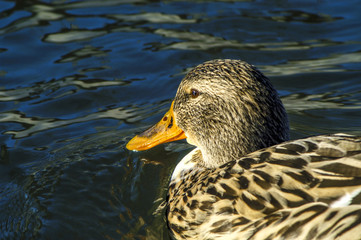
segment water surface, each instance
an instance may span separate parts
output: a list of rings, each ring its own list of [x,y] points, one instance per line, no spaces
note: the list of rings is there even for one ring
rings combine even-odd
[[[357,0],[335,1],[158,1],[135,0],[77,1],[0,1],[0,239],[168,239],[167,230],[162,212],[158,215],[156,210],[165,197],[169,177],[178,160],[192,148],[184,142],[169,143],[145,152],[130,152],[125,149],[126,142],[133,136],[156,122],[169,107],[180,80],[189,69],[205,61],[218,58],[241,59],[255,65],[269,77],[279,92],[289,114],[292,138],[339,132],[361,134],[361,6]]]

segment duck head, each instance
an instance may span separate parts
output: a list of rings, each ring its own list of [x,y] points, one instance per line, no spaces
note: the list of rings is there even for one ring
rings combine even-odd
[[[209,168],[214,168],[228,162],[239,158],[253,151],[283,142],[289,139],[289,129],[287,115],[280,99],[269,79],[253,66],[245,62],[237,60],[212,60],[204,63],[196,67],[187,74],[180,84],[171,107],[159,123],[134,138],[126,145],[129,150],[145,150],[162,143],[187,138],[187,141],[200,149],[202,156],[199,164]]]

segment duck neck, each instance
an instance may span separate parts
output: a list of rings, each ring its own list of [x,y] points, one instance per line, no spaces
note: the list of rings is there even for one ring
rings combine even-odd
[[[210,139],[203,146],[198,146],[202,154],[202,165],[207,168],[216,168],[228,162],[236,160],[240,158],[246,154],[256,149],[250,147],[249,151],[245,151],[245,148],[241,147],[243,144],[237,144],[233,142],[235,138],[230,139],[229,137],[227,142],[221,141],[227,138],[219,138],[217,139]]]
[[[222,130],[215,134],[211,135],[213,137],[200,139],[198,146],[202,154],[202,165],[208,168],[216,168],[228,162],[240,159],[249,153],[289,140],[288,129],[288,122],[285,121],[276,126],[269,127],[265,125],[258,125],[258,127],[250,126],[240,127],[239,125],[232,128],[226,127],[222,128]]]

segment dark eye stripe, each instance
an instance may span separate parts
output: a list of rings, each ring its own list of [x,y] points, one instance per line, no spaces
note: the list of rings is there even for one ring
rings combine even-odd
[[[193,98],[197,98],[199,95],[200,94],[198,90],[194,89],[191,89],[191,97]]]

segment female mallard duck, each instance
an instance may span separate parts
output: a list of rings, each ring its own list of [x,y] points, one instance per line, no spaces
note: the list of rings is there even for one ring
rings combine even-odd
[[[159,123],[131,140],[126,147],[131,150],[145,150],[162,143],[186,138],[189,143],[198,147],[184,157],[174,170],[169,187],[166,212],[169,227],[174,238],[179,239],[345,239],[361,239],[361,137],[340,134],[325,136],[310,137],[305,139],[285,142],[289,139],[289,130],[286,112],[275,90],[267,77],[250,64],[236,60],[215,60],[201,64],[188,73],[181,83],[171,107]]]

